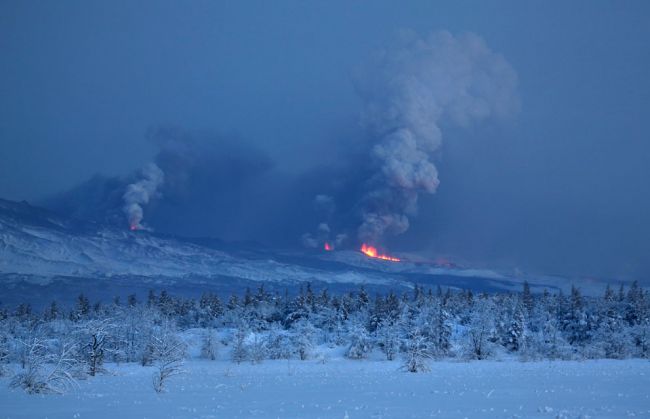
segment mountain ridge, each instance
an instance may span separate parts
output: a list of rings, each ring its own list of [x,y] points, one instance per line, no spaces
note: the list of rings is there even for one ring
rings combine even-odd
[[[101,298],[133,292],[141,293],[150,288],[171,288],[182,294],[193,295],[201,291],[211,291],[219,293],[240,292],[246,287],[256,287],[262,284],[271,289],[293,289],[311,282],[313,286],[349,290],[363,286],[370,290],[407,292],[417,284],[430,287],[436,286],[471,289],[475,291],[518,291],[523,279],[488,270],[456,267],[442,267],[432,263],[410,261],[408,257],[399,263],[371,259],[357,251],[345,250],[333,252],[266,248],[256,243],[229,243],[213,238],[186,238],[144,231],[130,231],[105,224],[73,218],[23,202],[17,202],[0,199],[0,287],[4,301],[16,299],[20,293],[48,294],[43,290],[70,295],[84,291],[92,293],[102,289]],[[545,288],[556,290],[564,286],[562,278],[548,277],[543,280],[528,279],[535,290]]]

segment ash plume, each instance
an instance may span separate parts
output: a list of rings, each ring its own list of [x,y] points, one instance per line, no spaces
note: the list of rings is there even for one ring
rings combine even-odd
[[[359,240],[380,246],[383,238],[408,231],[410,219],[417,214],[419,194],[433,194],[440,183],[434,158],[442,143],[442,129],[450,125],[465,126],[487,118],[508,116],[517,110],[516,73],[501,56],[491,51],[479,37],[471,34],[454,37],[445,31],[423,38],[407,33],[372,59],[355,74],[354,83],[362,102],[361,125],[349,126],[346,122],[339,132],[325,139],[329,156],[324,162],[318,157],[309,168],[291,169],[298,158],[290,153],[269,153],[260,139],[245,140],[236,136],[194,131],[167,125],[156,126],[148,131],[147,138],[155,148],[154,165],[144,175],[132,174],[122,177],[96,177],[49,200],[51,208],[72,213],[80,218],[97,220],[116,225],[123,223],[123,212],[127,214],[131,226],[142,228],[143,211],[152,198],[160,196],[147,210],[147,224],[164,233],[196,237],[213,236],[229,241],[252,241],[279,246],[294,246],[300,243],[308,247],[322,248],[325,242],[338,248]]]
[[[442,144],[441,124],[447,122],[462,126],[491,117],[505,117],[518,110],[519,104],[516,93],[517,77],[515,72],[502,56],[491,51],[480,37],[469,33],[457,37],[443,31],[421,38],[410,32],[403,33],[395,43],[375,56],[356,78],[356,89],[363,100],[362,125],[374,140],[369,152],[374,174],[367,180],[368,189],[359,204],[362,221],[358,229],[358,238],[363,241],[378,241],[386,234],[399,235],[409,229],[409,217],[416,215],[418,208],[418,196],[422,193],[434,194],[439,184],[438,172],[433,161],[434,154]]]
[[[151,199],[155,196],[159,188],[164,183],[164,172],[155,164],[151,163],[142,168],[142,178],[136,182],[130,184],[126,187],[126,191],[123,196],[124,201],[124,205],[123,209],[128,219],[129,225],[131,230],[138,230],[146,228],[142,225],[143,215],[143,206],[148,204]]]

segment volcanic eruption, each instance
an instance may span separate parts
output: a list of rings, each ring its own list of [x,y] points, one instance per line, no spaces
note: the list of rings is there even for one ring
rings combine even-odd
[[[442,126],[447,123],[463,126],[491,117],[504,117],[518,110],[519,102],[516,94],[517,74],[503,57],[490,50],[481,38],[473,34],[454,35],[442,30],[422,38],[411,32],[406,32],[391,46],[381,51],[357,78],[356,87],[364,103],[361,123],[374,140],[369,149],[372,171],[366,182],[367,188],[358,203],[361,220],[357,237],[363,242],[378,242],[385,234],[398,235],[409,229],[409,218],[417,215],[419,193],[434,194],[439,184],[438,172],[434,162],[435,154],[442,144]]]
[[[377,252],[377,244],[386,242],[387,237],[403,234],[409,229],[410,219],[418,214],[419,198],[421,194],[434,194],[440,183],[435,163],[443,138],[443,128],[454,125],[464,127],[489,118],[507,117],[519,109],[519,100],[516,92],[517,76],[514,70],[502,56],[492,51],[481,38],[471,33],[455,36],[445,30],[421,37],[412,32],[405,32],[393,43],[379,52],[356,72],[354,83],[362,102],[361,125],[365,132],[365,140],[358,140],[362,150],[356,157],[364,159],[350,166],[363,168],[361,176],[341,176],[341,184],[355,183],[342,188],[340,195],[334,190],[317,196],[317,202],[326,209],[322,217],[328,221],[321,224],[316,234],[306,233],[302,242],[309,247],[321,247],[330,234],[330,227],[344,229],[347,234],[355,227],[358,241],[363,244],[360,250],[370,257],[393,261],[400,259]]]

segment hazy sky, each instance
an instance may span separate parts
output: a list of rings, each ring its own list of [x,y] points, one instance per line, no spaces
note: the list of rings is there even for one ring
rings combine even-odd
[[[0,198],[35,200],[74,186],[95,174],[126,175],[151,160],[157,150],[145,137],[148,129],[163,124],[242,138],[267,152],[276,167],[295,173],[333,158],[327,147],[357,133],[361,104],[352,79],[355,69],[403,28],[423,35],[443,29],[455,34],[474,32],[495,52],[501,54],[517,73],[521,111],[508,119],[445,129],[443,145],[436,156],[440,182],[437,194],[424,197],[410,231],[389,243],[395,248],[453,255],[463,260],[553,273],[637,277],[650,276],[650,140],[646,125],[650,119],[650,7],[648,1],[549,1],[271,2],[68,1],[52,2],[6,1],[0,2]]]

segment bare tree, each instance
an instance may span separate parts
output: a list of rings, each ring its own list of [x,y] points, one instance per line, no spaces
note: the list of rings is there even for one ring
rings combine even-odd
[[[218,347],[218,341],[215,332],[213,328],[210,327],[205,330],[201,350],[201,357],[205,359],[214,360],[216,359]]]
[[[151,335],[152,360],[157,369],[153,376],[153,386],[155,391],[159,393],[165,391],[165,385],[170,377],[184,373],[183,367],[186,350],[186,344],[167,327],[166,327]]]
[[[47,393],[63,394],[77,383],[70,372],[74,370],[76,361],[72,355],[74,348],[73,344],[63,344],[60,352],[56,354],[49,353],[44,339],[40,338],[34,338],[29,341],[20,343],[26,347],[25,370],[17,374],[13,379],[11,383],[12,387],[24,389],[28,394]]]
[[[87,364],[87,368],[89,376],[95,376],[97,373],[102,371],[103,363],[106,353],[109,350],[108,343],[115,328],[112,319],[104,319],[100,320],[91,320],[83,323],[78,327],[77,331],[80,360]]]

